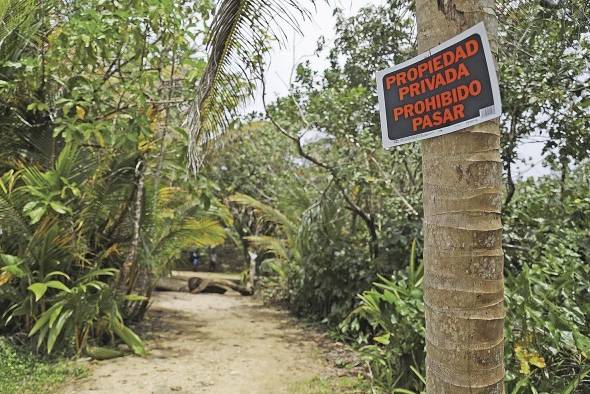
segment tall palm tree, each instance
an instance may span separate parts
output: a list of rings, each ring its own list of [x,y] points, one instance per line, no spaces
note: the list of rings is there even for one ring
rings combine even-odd
[[[208,43],[208,63],[199,84],[197,95],[191,106],[187,120],[189,131],[189,165],[194,172],[204,160],[202,147],[219,137],[230,123],[241,103],[253,95],[255,86],[251,81],[260,71],[261,57],[268,48],[269,40],[283,40],[285,36],[279,24],[285,24],[298,30],[298,17],[306,17],[310,14],[301,1],[292,0],[221,0],[217,8],[211,27]],[[315,0],[306,0],[307,3],[314,4]]]
[[[504,320],[502,230],[501,218],[502,184],[499,124],[495,121],[489,121],[461,131],[424,141],[422,145],[423,165],[424,217],[424,291],[426,322],[426,334],[427,394],[503,393],[503,326]],[[494,12],[494,0],[469,0],[458,2],[447,0],[417,0],[418,51],[423,52],[483,20],[488,30],[493,52],[496,48],[496,18]]]

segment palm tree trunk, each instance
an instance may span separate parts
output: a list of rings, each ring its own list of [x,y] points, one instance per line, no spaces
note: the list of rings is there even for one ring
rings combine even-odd
[[[503,328],[504,320],[503,291],[503,262],[501,212],[502,163],[500,157],[500,133],[497,121],[489,121],[464,130],[424,141],[422,145],[424,198],[425,270],[424,282],[426,318],[426,344],[427,394],[503,393]],[[418,28],[418,50],[423,52],[483,20],[487,27],[493,52],[497,52],[494,0],[416,0],[416,9]]]

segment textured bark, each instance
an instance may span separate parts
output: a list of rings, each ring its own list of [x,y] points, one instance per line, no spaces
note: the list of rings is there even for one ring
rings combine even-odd
[[[251,252],[249,253],[250,261],[249,279],[247,287],[248,288],[254,293],[255,283],[256,285],[257,258],[257,254],[255,253]]]
[[[186,279],[166,278],[161,278],[156,281],[155,289],[158,291],[166,291],[185,292],[189,291],[188,283]]]
[[[501,211],[502,163],[500,157],[500,133],[497,121],[490,121],[464,130],[424,141],[422,145],[424,194],[425,273],[424,282],[426,318],[426,342],[427,394],[503,393],[503,323],[505,313],[503,303],[503,265]],[[423,52],[481,21],[485,22],[492,48],[495,53],[497,22],[494,15],[494,0],[416,0],[419,51]]]
[[[188,279],[170,278],[160,278],[155,285],[155,289],[159,291],[189,292],[194,294],[205,293],[219,293],[223,294],[229,290],[232,290],[237,292],[244,296],[249,296],[253,294],[252,289],[242,286],[234,281],[221,279],[215,280],[208,279],[195,276]]]
[[[213,280],[197,277],[193,277],[188,280],[188,291],[194,294],[203,293],[220,293],[222,294],[231,289],[239,293],[244,296],[249,296],[253,294],[252,289],[247,288],[236,283],[230,280]]]
[[[136,183],[135,204],[135,208],[133,220],[133,233],[128,257],[122,266],[120,277],[121,286],[126,287],[126,294],[132,294],[135,284],[135,280],[137,273],[137,262],[139,250],[140,236],[143,207],[144,181],[145,179],[145,167],[142,158],[138,158],[136,166]]]

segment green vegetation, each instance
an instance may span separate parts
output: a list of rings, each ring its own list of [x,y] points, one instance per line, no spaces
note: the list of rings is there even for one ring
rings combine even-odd
[[[68,380],[71,379],[84,377],[86,370],[64,359],[54,358],[50,359],[32,355],[29,350],[21,346],[14,346],[7,341],[0,338],[0,393],[4,394],[21,393],[49,393]]]
[[[346,378],[314,378],[307,381],[295,383],[290,386],[288,392],[291,394],[350,394],[365,393],[369,389],[364,381],[356,378]]]
[[[186,149],[179,126],[182,121],[178,106],[169,103],[183,102],[194,96],[193,84],[202,69],[202,62],[191,57],[191,42],[196,36],[176,32],[194,30],[210,14],[210,6],[158,1],[158,8],[138,1],[123,9],[119,5],[101,1],[83,1],[58,7],[58,2],[45,2],[11,32],[0,49],[2,146],[0,150],[0,210],[3,231],[0,236],[2,332],[25,332],[48,353],[57,347],[64,348],[75,354],[83,354],[88,344],[103,346],[118,338],[140,355],[145,352],[140,339],[128,326],[128,322],[141,318],[148,304],[155,279],[168,271],[183,249],[220,244],[226,237],[221,223],[228,217],[219,203],[208,197],[209,186],[205,179],[186,185],[187,171],[180,158]]]
[[[586,165],[574,171],[568,181],[569,196],[565,200],[546,201],[543,196],[559,190],[559,180],[550,177],[517,183],[519,188],[527,192],[515,197],[512,214],[507,216],[505,224],[507,229],[506,256],[510,259],[507,267],[506,288],[507,319],[505,333],[505,353],[507,369],[506,384],[513,390],[520,393],[527,387],[535,387],[538,392],[566,392],[573,382],[577,382],[572,387],[581,391],[590,367],[587,356],[590,350],[588,338],[589,296],[585,284],[590,279],[586,249],[588,242],[587,226],[590,215],[586,199],[590,192],[588,178],[590,167]],[[423,307],[421,290],[413,284],[421,282],[420,269],[416,270],[411,262],[407,269],[394,275],[392,280],[383,279],[372,289],[360,295],[360,305],[340,327],[344,335],[351,335],[364,345],[361,350],[371,362],[373,371],[382,387],[391,387],[392,379],[409,382],[418,390],[421,385],[415,372],[420,368],[421,350],[424,346]],[[560,219],[571,210],[575,211],[574,220],[564,222]],[[411,371],[403,367],[408,364],[415,368]],[[369,323],[369,327],[362,327],[363,322]],[[393,375],[390,371],[403,371]]]
[[[156,282],[177,265],[184,251],[235,242],[245,273],[250,271],[250,252],[256,252],[260,290],[266,300],[286,306],[299,316],[322,322],[334,335],[356,347],[369,369],[368,379],[316,379],[293,386],[293,393],[353,392],[418,393],[424,391],[423,213],[420,145],[411,144],[388,151],[382,150],[373,72],[416,55],[414,1],[396,0],[365,8],[349,19],[338,9],[334,47],[319,41],[318,56],[328,56],[329,68],[317,71],[308,60],[296,66],[288,94],[264,105],[265,112],[235,121],[241,103],[260,86],[270,44],[276,39],[276,17],[296,26],[299,15],[307,15],[303,2],[149,0],[122,2],[99,0],[44,1],[0,0],[0,336],[27,339],[28,346],[16,347],[0,337],[0,388],[6,392],[40,392],[83,373],[62,360],[44,358],[58,349],[63,356],[98,355],[123,342],[137,356],[147,352],[133,325],[146,314]],[[590,126],[590,30],[587,0],[563,0],[554,8],[534,0],[497,1],[500,49],[497,53],[504,113],[501,119],[504,178],[505,340],[506,389],[512,394],[581,393],[590,391]],[[533,136],[543,141],[543,164],[552,174],[528,180],[513,174],[514,164],[525,158],[519,150]]]
[[[269,104],[265,121],[252,122],[243,127],[241,136],[211,161],[207,174],[220,185],[220,193],[231,200],[236,223],[250,223],[239,228],[243,240],[261,253],[264,293],[270,301],[281,302],[299,315],[322,321],[342,339],[356,345],[371,369],[370,378],[374,391],[388,393],[395,387],[419,394],[424,388],[424,306],[422,298],[422,187],[419,145],[402,146],[389,153],[381,149],[372,72],[415,54],[412,7],[404,2],[390,1],[386,6],[365,8],[351,18],[338,17],[336,46],[329,48],[330,68],[319,73],[307,62],[298,65],[289,95]],[[500,42],[499,66],[505,117],[501,117],[505,174],[504,239],[507,316],[505,334],[506,391],[513,393],[579,393],[589,390],[590,298],[586,285],[589,281],[590,177],[588,161],[590,131],[588,61],[590,45],[584,7],[580,1],[564,2],[560,10],[551,10],[535,2],[499,2]],[[544,164],[553,174],[535,179],[515,179],[512,173],[521,143],[532,135],[544,142]],[[529,50],[536,47],[532,62]]]

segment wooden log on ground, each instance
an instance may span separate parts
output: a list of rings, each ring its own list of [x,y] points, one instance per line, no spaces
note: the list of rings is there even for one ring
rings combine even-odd
[[[156,290],[161,291],[169,291],[184,292],[188,292],[189,288],[186,280],[183,280],[171,278],[160,278],[156,284]]]
[[[221,286],[207,279],[197,278],[199,277],[193,277],[188,280],[188,286],[189,290],[192,294],[207,293],[212,293],[223,294],[230,289],[224,286]]]
[[[188,288],[190,292],[194,294],[203,293],[220,293],[222,294],[231,289],[245,296],[249,296],[253,294],[252,290],[228,280],[211,280],[198,277],[193,277],[188,279]]]

